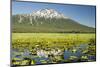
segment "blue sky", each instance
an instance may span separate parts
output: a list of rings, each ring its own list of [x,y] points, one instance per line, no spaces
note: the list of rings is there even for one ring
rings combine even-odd
[[[31,12],[36,11],[40,9],[47,8],[55,9],[57,11],[64,14],[66,16],[67,16],[72,19],[80,23],[81,24],[87,25],[87,26],[91,27],[95,27],[95,22],[96,18],[95,20],[95,14],[96,10],[94,9],[97,7],[93,6],[89,6],[75,5],[69,5],[65,4],[67,5],[61,4],[54,4],[44,3],[40,3],[26,2],[14,2],[16,1],[12,2],[12,13],[13,15],[18,14],[22,14],[33,13]]]

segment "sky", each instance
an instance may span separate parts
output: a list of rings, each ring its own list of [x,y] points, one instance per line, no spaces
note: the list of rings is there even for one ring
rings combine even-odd
[[[65,4],[61,4],[47,3],[42,3],[36,2],[38,3],[34,2],[20,2],[16,1],[18,2],[14,1],[12,3],[12,15],[21,14],[28,14],[29,12],[29,14],[33,12],[33,11],[37,11],[41,9],[48,8],[53,9],[59,12],[64,14],[66,16],[80,23],[81,24],[91,27],[94,27],[95,29],[95,25],[96,21],[95,22],[96,18],[95,20],[96,14],[96,7],[95,6],[83,5],[77,5]]]

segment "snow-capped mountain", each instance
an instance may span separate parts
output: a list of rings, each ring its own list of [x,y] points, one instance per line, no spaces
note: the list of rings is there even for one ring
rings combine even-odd
[[[72,19],[65,16],[61,13],[60,12],[53,9],[51,9],[45,8],[47,9],[42,9],[35,11],[31,12],[33,13],[28,14],[24,14],[14,15],[12,16],[13,28],[13,32],[95,32],[95,29],[81,24],[77,22]]]
[[[35,11],[31,12],[33,13],[27,14],[22,14],[18,15],[18,19],[19,17],[18,21],[19,23],[23,23],[22,22],[24,19],[25,18],[29,19],[30,24],[33,24],[33,19],[35,23],[36,22],[37,22],[39,18],[50,19],[54,19],[52,18],[59,19],[67,19],[69,18],[65,16],[61,13],[53,9],[45,8],[47,9],[42,9]],[[41,21],[41,23],[42,23],[42,22]]]
[[[34,12],[31,14],[29,15],[35,16],[47,18],[68,18],[61,13],[53,9],[45,8],[47,9],[41,9],[35,12]]]

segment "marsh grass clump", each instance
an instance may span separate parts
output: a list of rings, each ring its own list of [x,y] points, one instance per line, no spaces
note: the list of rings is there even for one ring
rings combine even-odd
[[[96,39],[92,38],[89,40],[89,44],[87,45],[96,45]]]

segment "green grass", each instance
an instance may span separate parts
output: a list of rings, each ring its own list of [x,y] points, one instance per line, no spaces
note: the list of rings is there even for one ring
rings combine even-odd
[[[22,48],[20,47],[30,48],[34,47],[36,45],[40,45],[46,47],[67,47],[76,46],[82,44],[87,44],[90,42],[90,38],[91,39],[95,40],[95,34],[74,34],[66,33],[68,34],[56,33],[12,33],[12,47],[15,48]]]

